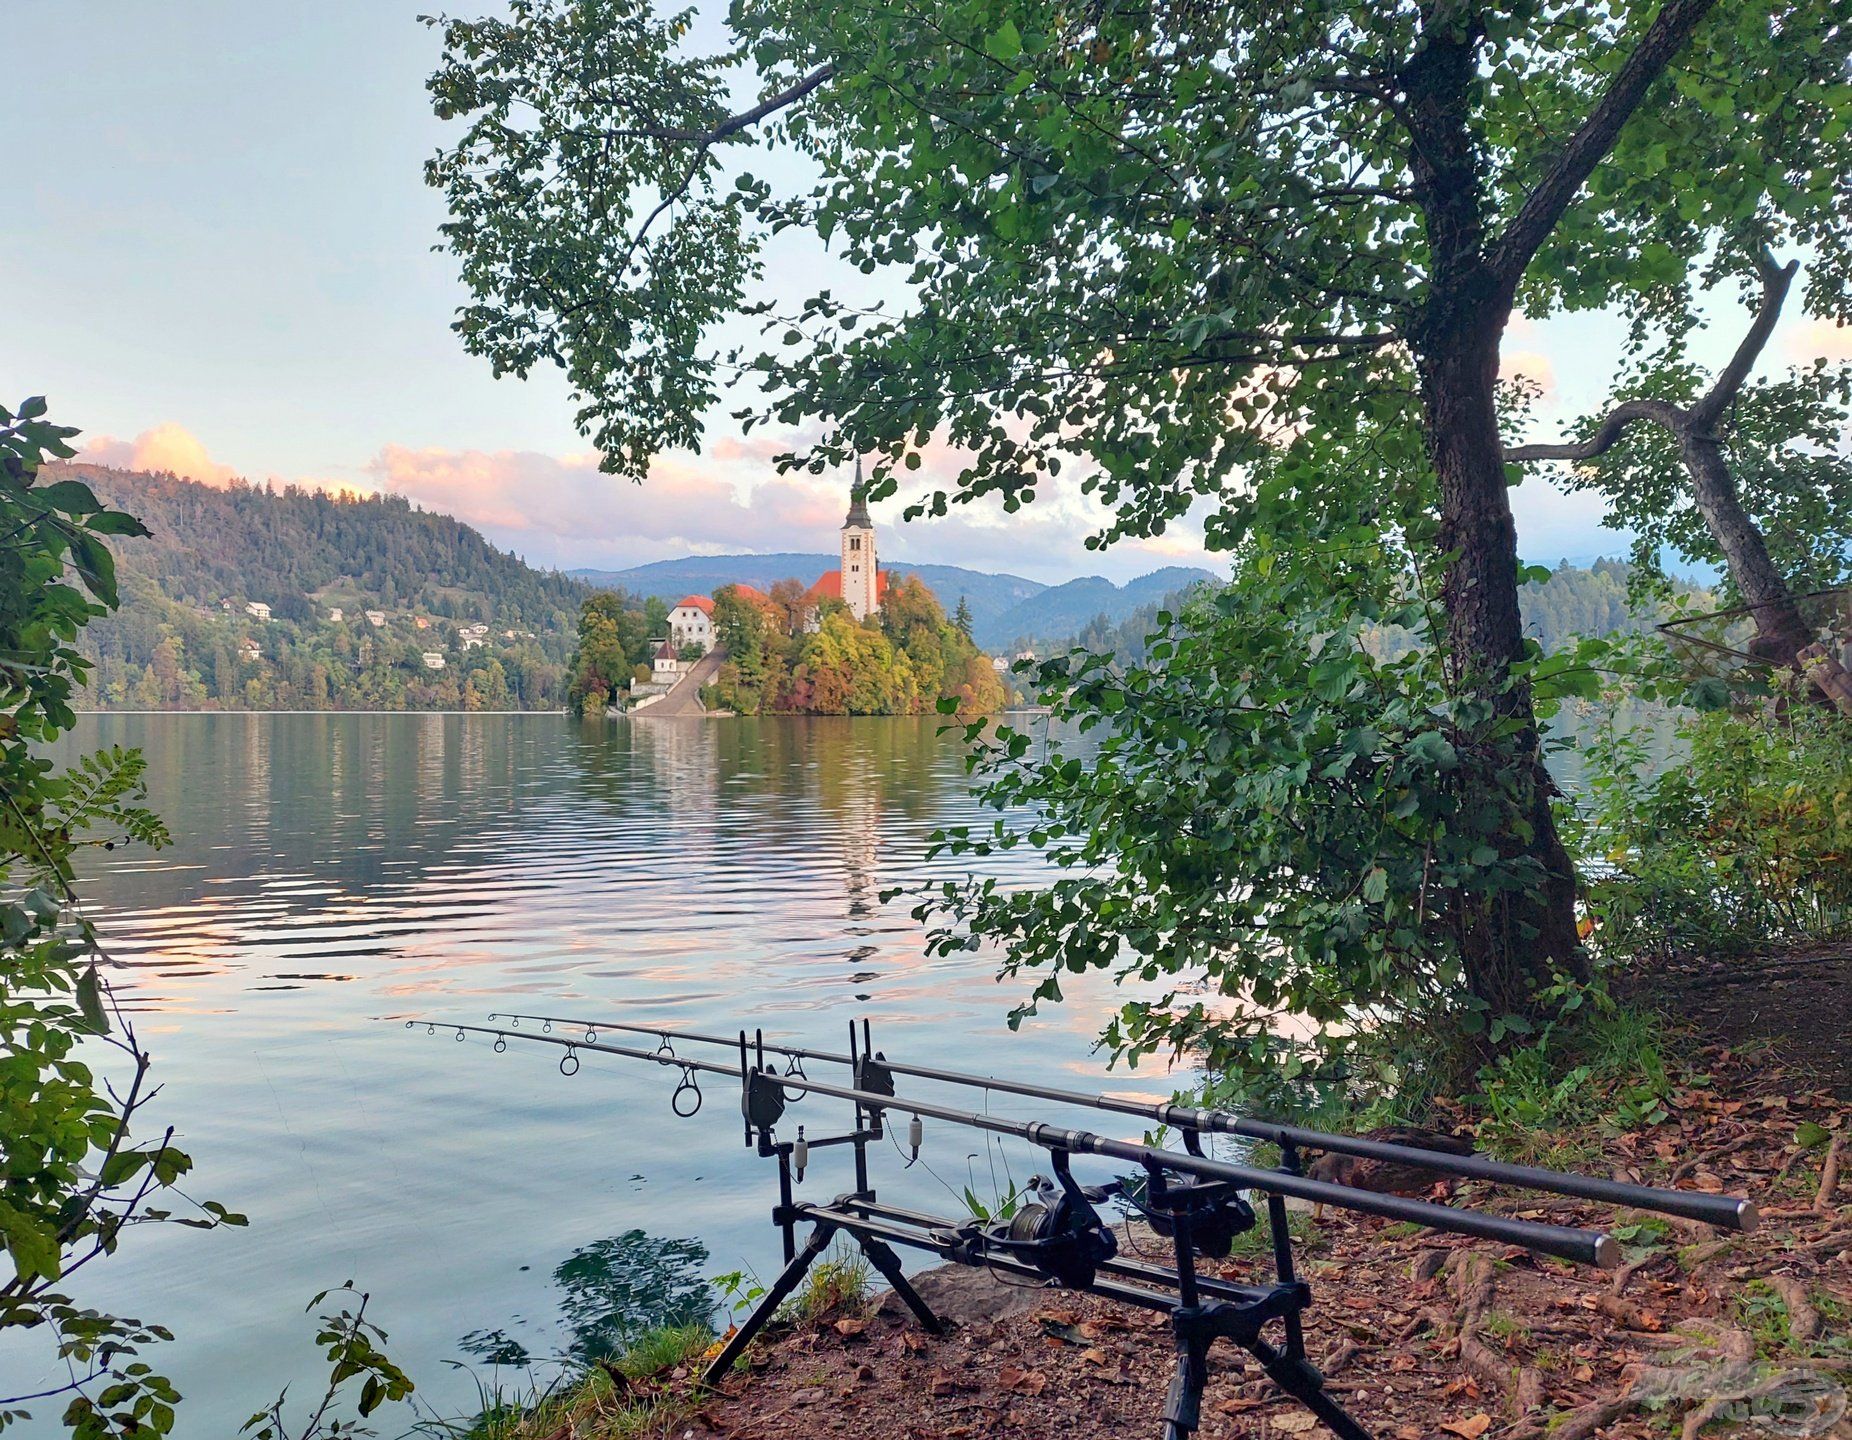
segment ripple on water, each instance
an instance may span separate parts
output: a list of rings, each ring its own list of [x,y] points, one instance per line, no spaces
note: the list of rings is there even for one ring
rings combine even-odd
[[[1011,1036],[1003,1017],[1016,997],[983,956],[926,957],[906,899],[883,905],[881,891],[927,878],[926,838],[939,823],[978,822],[956,746],[934,720],[725,722],[705,725],[582,727],[556,716],[95,716],[71,745],[138,744],[148,753],[152,800],[176,837],[170,850],[101,854],[84,884],[130,1004],[156,1048],[160,1124],[173,1123],[201,1167],[189,1189],[251,1214],[248,1232],[141,1234],[95,1276],[100,1298],[172,1325],[180,1335],[166,1358],[189,1404],[188,1433],[230,1433],[267,1394],[311,1371],[310,1333],[299,1311],[312,1292],[352,1276],[369,1289],[398,1356],[440,1410],[473,1398],[461,1337],[505,1331],[536,1357],[573,1349],[597,1304],[616,1304],[636,1261],[699,1242],[704,1273],[777,1265],[764,1174],[739,1144],[731,1099],[710,1085],[701,1116],[678,1123],[665,1105],[673,1077],[613,1060],[562,1078],[554,1056],[407,1033],[397,1021],[416,1013],[474,1022],[518,996],[581,1013],[723,1032],[747,1019],[837,1049],[851,1016],[875,1015],[877,1040],[968,1069],[1102,1076],[1088,1045],[1112,996],[1096,985],[1069,986],[1070,1002]],[[883,1190],[902,1202],[948,1206],[947,1187],[987,1189],[995,1153],[973,1136],[929,1126],[928,1171],[881,1164]],[[1036,857],[1019,851],[994,863],[1006,882],[1034,874]],[[1164,1094],[1164,1075],[1115,1075],[1114,1088]],[[840,1177],[823,1166],[808,1188],[827,1194]],[[1005,1154],[1020,1181],[1033,1160]]]

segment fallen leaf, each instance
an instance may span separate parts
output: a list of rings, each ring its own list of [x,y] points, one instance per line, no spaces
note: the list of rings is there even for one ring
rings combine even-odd
[[[1316,1417],[1306,1411],[1292,1411],[1274,1418],[1271,1422],[1271,1429],[1286,1434],[1298,1434],[1307,1433],[1314,1429],[1319,1423]]]
[[[1014,1366],[1002,1366],[998,1372],[998,1381],[1005,1388],[1016,1392],[1033,1396],[1041,1395],[1048,1383],[1047,1376],[1042,1372],[1024,1369]]]
[[[1079,1358],[1084,1362],[1098,1366],[1107,1366],[1110,1362],[1110,1358],[1105,1350],[1098,1347],[1090,1347],[1082,1352]]]
[[[843,1318],[835,1321],[833,1327],[838,1335],[847,1338],[861,1335],[867,1328],[868,1322],[862,1319],[848,1318]]]
[[[1488,1430],[1492,1422],[1488,1414],[1480,1412],[1464,1420],[1442,1422],[1439,1429],[1463,1437],[1463,1440],[1476,1440]]]

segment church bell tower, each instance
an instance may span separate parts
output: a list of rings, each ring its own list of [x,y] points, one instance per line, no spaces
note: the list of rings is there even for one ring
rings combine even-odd
[[[879,590],[874,528],[866,504],[861,463],[858,457],[848,513],[841,530],[841,598],[858,621],[879,609]]]

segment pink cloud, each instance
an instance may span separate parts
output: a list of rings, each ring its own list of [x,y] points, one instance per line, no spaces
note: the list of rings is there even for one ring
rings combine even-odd
[[[234,468],[212,460],[203,441],[176,422],[166,422],[138,434],[132,441],[105,435],[93,437],[84,443],[77,458],[81,461],[134,471],[169,472],[180,477],[223,488],[235,478]]]
[[[1540,398],[1547,401],[1555,395],[1557,388],[1556,372],[1550,357],[1536,350],[1514,350],[1501,355],[1500,376],[1507,379],[1522,377],[1531,381],[1536,387]]]
[[[1785,348],[1793,361],[1804,364],[1819,358],[1835,361],[1852,360],[1852,327],[1824,319],[1812,319],[1789,334],[1785,342]]]
[[[483,529],[492,539],[542,565],[619,568],[693,553],[833,552],[848,497],[848,474],[775,473],[770,459],[800,443],[793,436],[719,440],[705,457],[678,455],[660,460],[641,486],[602,474],[593,456],[386,446],[367,468],[379,486]],[[1010,516],[994,500],[956,508],[944,519],[900,522],[907,499],[956,475],[960,457],[947,447],[932,445],[903,496],[875,506],[884,557],[893,563],[948,563],[1059,580],[1103,571],[1123,580],[1167,564],[1209,564],[1196,531],[1184,525],[1151,542],[1128,542],[1102,554],[1086,551],[1083,540],[1103,524],[1105,513],[1072,482],[1044,483],[1034,504]]]

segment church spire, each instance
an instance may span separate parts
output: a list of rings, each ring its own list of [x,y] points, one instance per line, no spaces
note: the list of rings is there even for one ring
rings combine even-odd
[[[854,480],[852,484],[850,507],[842,529],[872,529],[872,521],[866,506],[865,491],[861,461],[859,455],[856,460]]]

